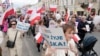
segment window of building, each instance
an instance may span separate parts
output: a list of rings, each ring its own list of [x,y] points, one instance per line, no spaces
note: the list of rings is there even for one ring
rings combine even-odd
[[[97,2],[97,0],[92,0],[92,2]]]
[[[84,15],[84,11],[77,11],[77,14],[81,16],[83,16]]]
[[[73,0],[71,0],[72,6],[73,4]]]

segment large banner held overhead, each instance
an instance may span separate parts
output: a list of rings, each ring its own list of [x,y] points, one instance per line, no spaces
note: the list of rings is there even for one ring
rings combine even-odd
[[[30,24],[29,23],[19,22],[18,21],[16,28],[16,29],[21,31],[26,32],[29,30]]]
[[[46,41],[47,39],[47,41],[51,46],[55,48],[62,49],[67,48],[67,42],[64,35],[62,28],[47,28],[42,31],[42,36],[43,36]]]

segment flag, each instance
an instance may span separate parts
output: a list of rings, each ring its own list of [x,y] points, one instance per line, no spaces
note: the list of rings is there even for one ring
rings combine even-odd
[[[40,8],[37,8],[37,13],[41,13],[46,10],[42,7],[38,7]]]
[[[41,18],[40,13],[36,13],[36,9],[35,11],[34,9],[31,15],[29,20],[31,25],[35,25],[34,24],[36,20],[40,20]]]
[[[50,11],[51,11],[55,12],[57,9],[57,5],[50,5]]]
[[[45,11],[45,5],[44,3],[41,7],[37,8],[37,13],[43,13],[41,12]]]
[[[37,33],[37,35],[35,37],[37,43],[41,43],[43,39],[42,35],[40,34],[42,33]]]
[[[76,43],[78,43],[80,39],[80,37],[76,34],[74,34],[72,38]]]
[[[33,9],[32,11],[32,9],[28,9],[26,13],[28,14],[32,14]]]
[[[90,2],[87,10],[90,11],[91,11],[93,4],[91,3]]]
[[[3,14],[1,18],[0,26],[1,25],[2,25],[6,19],[7,17],[8,19],[8,16],[15,14],[14,8],[10,7],[3,13]]]

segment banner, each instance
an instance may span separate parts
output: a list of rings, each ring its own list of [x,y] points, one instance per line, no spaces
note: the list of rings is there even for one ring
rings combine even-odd
[[[67,42],[64,35],[62,28],[47,28],[43,30],[42,31],[42,36],[43,36],[45,40],[47,40],[48,43],[54,48],[62,49],[63,48],[67,48]]]
[[[16,28],[16,29],[21,31],[26,32],[29,30],[30,24],[28,23],[20,22],[18,21]]]

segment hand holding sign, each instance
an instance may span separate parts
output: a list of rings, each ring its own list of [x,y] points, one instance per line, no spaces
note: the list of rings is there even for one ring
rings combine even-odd
[[[30,26],[30,24],[22,22],[20,22],[18,21],[16,28],[21,31],[26,32],[27,32]]]
[[[86,25],[86,29],[88,33],[90,30],[90,29],[89,25]]]

